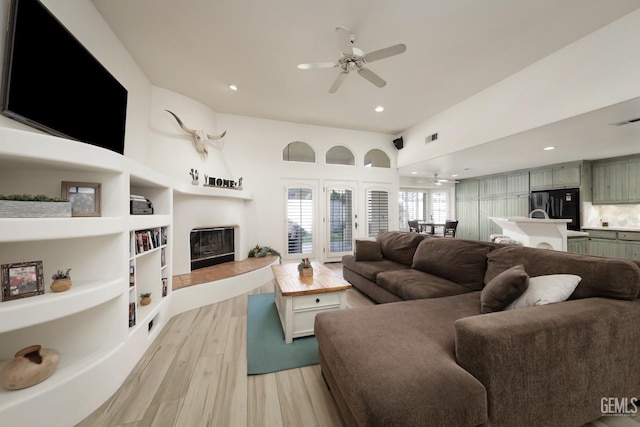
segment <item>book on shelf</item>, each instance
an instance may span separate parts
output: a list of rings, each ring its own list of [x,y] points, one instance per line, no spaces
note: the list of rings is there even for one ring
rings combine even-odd
[[[135,265],[131,264],[133,265],[130,265],[129,274],[129,283],[130,287],[133,287],[135,284]]]
[[[135,326],[136,322],[136,303],[134,302],[130,302],[129,305],[129,327],[131,327]]]
[[[167,237],[167,229],[168,228],[164,227],[160,229],[161,239],[161,245],[166,245],[168,240]]]
[[[152,230],[140,230],[135,232],[137,244],[137,253],[145,252],[156,248],[160,246],[160,231],[156,229]]]
[[[168,293],[168,279],[166,278],[162,278],[162,297],[166,297]]]
[[[166,248],[161,248],[161,267],[165,267],[166,265]]]

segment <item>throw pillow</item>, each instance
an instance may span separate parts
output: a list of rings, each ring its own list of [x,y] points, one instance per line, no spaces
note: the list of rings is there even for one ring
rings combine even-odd
[[[529,276],[525,270],[524,265],[520,264],[509,269],[501,273],[489,282],[483,289],[480,296],[481,306],[481,312],[486,313],[502,311],[511,303],[525,292],[529,285]]]
[[[580,276],[568,274],[555,274],[535,277],[530,277],[528,289],[519,297],[505,308],[505,310],[516,309],[549,304],[566,301],[573,292],[581,280]]]
[[[355,242],[355,255],[356,261],[378,261],[382,259],[382,256],[380,244],[374,240],[361,240],[357,239]]]

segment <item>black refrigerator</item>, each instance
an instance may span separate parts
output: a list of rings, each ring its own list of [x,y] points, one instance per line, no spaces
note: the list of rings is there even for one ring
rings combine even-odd
[[[537,209],[541,209],[547,213],[550,219],[569,219],[572,221],[567,224],[567,229],[571,230],[580,231],[580,212],[579,189],[564,189],[562,190],[532,191],[530,197],[530,211]],[[537,218],[542,218],[545,216],[538,212],[533,214],[532,217]]]

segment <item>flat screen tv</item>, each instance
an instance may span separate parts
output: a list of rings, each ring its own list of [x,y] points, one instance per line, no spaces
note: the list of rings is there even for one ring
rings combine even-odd
[[[49,133],[98,146],[123,154],[126,117],[127,91],[58,20],[42,3],[36,0],[12,0],[10,8],[2,92],[2,114]]]

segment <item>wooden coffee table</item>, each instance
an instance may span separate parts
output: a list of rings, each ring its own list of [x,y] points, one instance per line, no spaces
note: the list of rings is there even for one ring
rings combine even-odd
[[[320,263],[312,262],[313,276],[301,276],[298,271],[296,263],[273,265],[271,267],[274,274],[274,285],[275,301],[285,336],[285,343],[291,343],[293,338],[314,335],[314,321],[316,313],[342,309],[346,309],[346,291],[351,288],[350,284]]]

